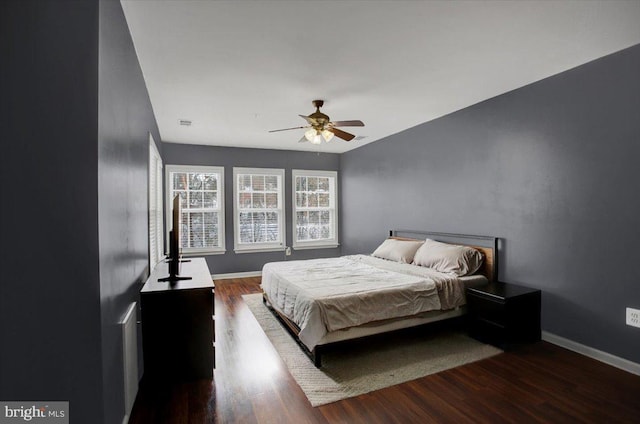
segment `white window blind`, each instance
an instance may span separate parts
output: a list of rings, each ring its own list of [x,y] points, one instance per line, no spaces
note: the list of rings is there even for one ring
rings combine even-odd
[[[151,271],[163,258],[164,256],[163,244],[164,246],[163,233],[163,221],[162,192],[163,194],[162,180],[163,164],[155,143],[151,134],[149,134],[149,176],[148,180],[149,188],[149,263]]]
[[[224,168],[211,166],[191,166],[167,165],[166,169],[167,181],[167,195],[166,202],[167,222],[171,223],[171,218],[172,199],[179,194],[181,198],[180,237],[182,254],[224,253],[225,249],[224,228]],[[172,228],[166,228],[168,232]]]
[[[331,171],[293,170],[293,201],[294,231],[293,244],[294,248],[334,247],[338,245],[337,200],[337,171]]]
[[[266,250],[280,250],[284,248],[285,233],[284,224],[284,169],[248,168],[234,168],[234,204],[235,226],[235,248],[236,252]]]

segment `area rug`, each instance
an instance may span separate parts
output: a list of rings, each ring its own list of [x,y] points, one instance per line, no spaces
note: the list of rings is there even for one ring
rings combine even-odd
[[[371,341],[347,344],[341,348],[328,349],[322,357],[322,366],[319,370],[304,353],[291,336],[263,303],[261,294],[243,295],[244,300],[269,339],[312,405],[318,406],[377,390],[490,357],[503,351],[475,340],[461,332],[443,328],[418,332],[404,332],[376,338]]]

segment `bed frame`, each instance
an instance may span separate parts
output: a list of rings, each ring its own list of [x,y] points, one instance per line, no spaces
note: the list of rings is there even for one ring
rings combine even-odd
[[[316,367],[321,368],[321,354],[330,346],[343,341],[358,339],[401,329],[422,326],[434,322],[457,317],[465,313],[464,306],[450,311],[430,311],[419,317],[408,317],[378,324],[370,323],[354,328],[358,330],[352,338],[346,331],[334,332],[340,334],[332,340],[328,337],[329,341],[316,345],[313,350],[309,350],[306,345],[299,340],[300,328],[287,317],[272,307],[267,295],[263,292],[263,301],[269,309],[291,334],[304,353],[308,355]],[[472,247],[480,251],[484,257],[483,265],[475,274],[483,275],[490,281],[496,281],[498,277],[497,255],[498,249],[498,241],[497,237],[424,231],[404,230],[389,230],[389,237],[397,240],[421,241],[427,238],[447,243],[452,243]],[[334,333],[327,333],[330,337]]]

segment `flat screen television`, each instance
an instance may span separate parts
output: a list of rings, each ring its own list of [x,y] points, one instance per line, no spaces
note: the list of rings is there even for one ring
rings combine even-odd
[[[190,280],[192,277],[180,276],[180,262],[187,262],[181,260],[181,240],[180,227],[182,214],[181,211],[181,199],[179,195],[176,195],[173,200],[172,209],[172,228],[169,233],[169,254],[167,259],[168,263],[169,276],[160,279],[157,281],[168,281],[173,284],[180,280]]]

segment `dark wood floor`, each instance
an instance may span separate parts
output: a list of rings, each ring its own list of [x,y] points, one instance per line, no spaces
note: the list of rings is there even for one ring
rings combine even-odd
[[[216,367],[214,379],[174,385],[161,386],[142,383],[130,422],[135,424],[160,423],[369,423],[418,423],[435,422],[470,423],[529,422],[562,423],[578,422],[601,423],[640,423],[640,377],[617,369],[545,342],[541,342],[481,361],[353,398],[315,408],[311,406],[242,300],[241,295],[259,292],[259,279],[216,280]]]

